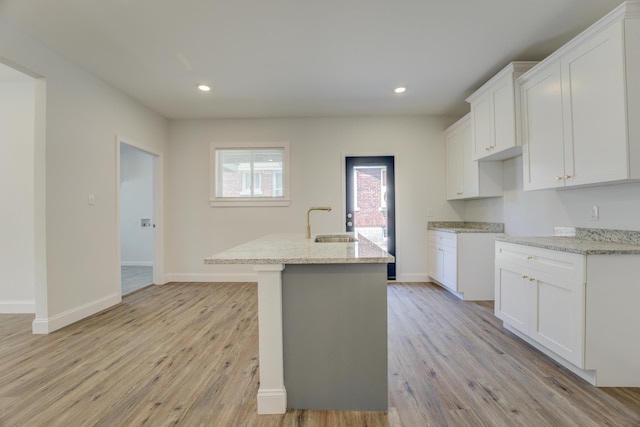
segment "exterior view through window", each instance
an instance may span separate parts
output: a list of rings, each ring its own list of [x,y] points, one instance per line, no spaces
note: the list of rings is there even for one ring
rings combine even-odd
[[[210,203],[212,207],[271,206],[290,206],[290,143],[285,141],[278,142],[259,142],[233,143],[215,142],[210,144]]]
[[[270,149],[216,149],[216,159],[218,175],[216,193],[216,197],[230,198],[283,197],[283,149],[272,148]]]

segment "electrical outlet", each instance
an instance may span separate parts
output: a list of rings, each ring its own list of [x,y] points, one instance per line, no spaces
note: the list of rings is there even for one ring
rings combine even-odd
[[[598,221],[599,219],[599,206],[595,205],[591,207],[590,220],[594,221]]]
[[[433,210],[432,208],[428,208],[427,211],[427,217],[431,218],[432,216],[433,218]]]

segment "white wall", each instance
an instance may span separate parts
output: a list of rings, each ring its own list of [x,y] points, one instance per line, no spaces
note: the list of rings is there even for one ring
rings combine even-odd
[[[121,244],[121,264],[132,266],[153,266],[153,228],[140,228],[140,218],[149,218],[153,221],[153,155],[144,152],[122,143],[120,150],[121,155],[120,162],[120,222]]]
[[[586,188],[557,190],[523,191],[522,156],[504,161],[504,195],[502,199],[502,213],[498,207],[495,199],[491,199],[468,202],[466,214],[466,220],[484,220],[480,215],[485,212],[487,220],[501,222],[501,215],[505,224],[505,230],[508,234],[516,236],[536,236],[553,234],[553,227],[557,226],[633,230],[640,230],[640,183],[620,184]],[[600,219],[594,222],[588,218],[593,205],[599,206]]]
[[[33,82],[0,82],[0,201],[1,206],[0,211],[0,313],[35,313],[35,263],[34,202],[34,149],[35,87]]]
[[[202,261],[205,257],[266,234],[281,232],[304,233],[307,208],[314,205],[332,205],[334,211],[317,213],[313,217],[313,233],[344,231],[343,182],[340,155],[390,154],[395,156],[396,191],[397,273],[399,280],[426,280],[426,233],[427,209],[432,207],[435,219],[459,219],[464,212],[464,205],[453,206],[445,201],[443,131],[453,120],[449,118],[428,118],[422,117],[376,118],[357,118],[221,120],[172,121],[170,125],[169,176],[167,221],[168,225],[166,267],[169,280],[244,280],[253,276],[252,268],[245,266],[205,266]],[[284,208],[213,208],[209,206],[209,142],[272,141],[287,141],[291,142],[292,204]]]
[[[29,37],[0,21],[0,56],[44,77],[46,81],[46,170],[46,201],[46,279],[45,288],[36,294],[36,316],[34,332],[49,332],[109,306],[119,301],[119,273],[116,190],[116,134],[120,134],[153,148],[154,152],[163,153],[166,147],[168,126],[166,120]],[[88,193],[96,194],[96,204],[90,207],[87,202]],[[43,147],[36,150],[36,160],[45,153]],[[40,209],[36,209],[36,215],[45,215]],[[43,192],[36,183],[36,192]]]

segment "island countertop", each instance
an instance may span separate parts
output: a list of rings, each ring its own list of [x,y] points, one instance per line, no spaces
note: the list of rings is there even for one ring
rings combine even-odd
[[[394,257],[378,246],[360,234],[356,235],[357,242],[323,243],[314,242],[314,238],[307,240],[303,234],[271,234],[235,247],[204,259],[205,264],[340,264],[389,263],[394,261]]]

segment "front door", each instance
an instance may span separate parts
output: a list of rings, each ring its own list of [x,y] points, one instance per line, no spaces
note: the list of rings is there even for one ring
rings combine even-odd
[[[394,156],[368,156],[366,157],[346,157],[346,209],[345,216],[346,231],[355,232],[361,234],[391,254],[395,256],[395,202],[394,179]],[[396,279],[395,263],[388,263],[388,279]]]

